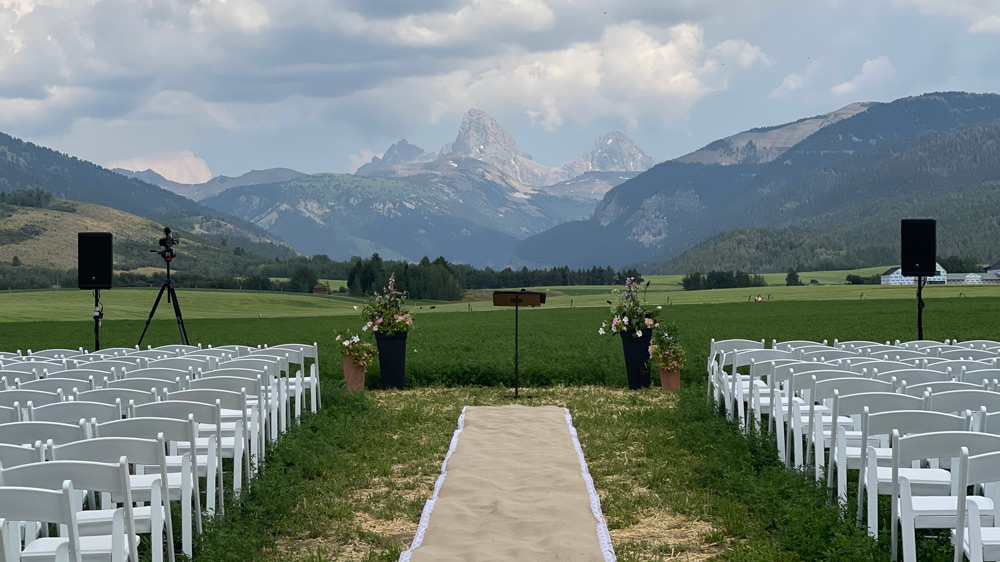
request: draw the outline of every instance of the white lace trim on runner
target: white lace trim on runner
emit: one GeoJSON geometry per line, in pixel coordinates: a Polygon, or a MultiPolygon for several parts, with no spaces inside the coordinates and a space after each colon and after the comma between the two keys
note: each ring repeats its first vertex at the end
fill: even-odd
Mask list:
{"type": "Polygon", "coordinates": [[[399,558],[399,562],[409,562],[411,558],[411,552],[420,546],[424,537],[429,521],[430,516],[447,472],[446,469],[448,461],[456,449],[459,437],[464,427],[464,419],[468,406],[464,406],[459,417],[457,428],[454,433],[447,453],[442,463],[441,473],[435,484],[432,496],[425,504],[414,539],[409,548],[401,553],[399,558]]]}
{"type": "Polygon", "coordinates": [[[572,422],[572,417],[568,408],[564,408],[565,416],[573,442],[574,447],[578,455],[581,468],[581,473],[586,485],[590,498],[591,510],[597,522],[597,535],[605,562],[616,562],[617,558],[615,554],[606,522],[603,516],[599,498],[587,465],[578,436],[577,432],[572,422]]]}

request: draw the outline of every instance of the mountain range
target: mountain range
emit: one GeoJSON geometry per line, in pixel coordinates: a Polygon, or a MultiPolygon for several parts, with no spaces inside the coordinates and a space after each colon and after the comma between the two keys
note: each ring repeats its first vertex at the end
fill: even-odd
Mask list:
{"type": "Polygon", "coordinates": [[[353,174],[304,174],[288,169],[257,170],[235,178],[221,176],[199,185],[176,184],[152,172],[112,171],[0,134],[0,191],[39,187],[59,197],[105,205],[220,240],[272,257],[292,249],[342,260],[377,252],[385,258],[415,261],[426,255],[482,267],[627,266],[641,263],[642,271],[683,273],[719,269],[765,271],[881,265],[898,261],[899,219],[927,217],[938,219],[938,254],[972,256],[984,262],[1000,258],[994,244],[1000,225],[1000,95],[943,92],[905,98],[886,103],[857,102],[823,115],[736,133],[676,159],[648,168],[652,161],[622,133],[608,133],[577,159],[553,168],[534,161],[495,120],[479,109],[467,112],[453,141],[432,153],[401,140],[353,174]]]}

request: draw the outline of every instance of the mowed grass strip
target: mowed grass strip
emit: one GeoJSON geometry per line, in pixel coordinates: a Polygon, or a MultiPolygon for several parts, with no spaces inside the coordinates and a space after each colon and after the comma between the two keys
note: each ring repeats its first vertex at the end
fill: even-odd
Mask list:
{"type": "MultiPolygon", "coordinates": [[[[664,316],[678,325],[690,359],[682,375],[683,392],[674,396],[654,391],[626,392],[620,340],[597,335],[604,308],[544,308],[520,311],[520,373],[523,393],[536,396],[531,403],[564,405],[571,408],[621,560],[666,560],[714,556],[724,560],[868,560],[888,555],[883,545],[874,546],[852,524],[841,521],[809,479],[779,467],[769,442],[748,440],[704,403],[704,370],[709,338],[914,340],[916,304],[909,299],[855,301],[790,301],[665,307],[664,316]]],[[[186,326],[192,341],[208,344],[320,341],[325,409],[307,417],[269,453],[265,474],[204,535],[196,551],[199,560],[393,560],[411,537],[463,405],[508,403],[513,381],[513,310],[496,309],[485,312],[418,315],[407,345],[407,384],[434,388],[397,392],[346,393],[333,336],[335,330],[361,325],[357,315],[291,318],[191,319],[186,326]]],[[[1000,331],[999,298],[930,299],[924,313],[925,337],[933,339],[995,337],[1000,331]]],[[[0,324],[0,349],[93,346],[93,322],[17,322],[0,324]]],[[[145,321],[141,319],[105,321],[102,331],[102,346],[134,345],[145,321]]],[[[177,343],[177,324],[171,316],[153,321],[144,344],[177,343]]],[[[213,307],[224,308],[231,293],[214,293],[213,307]]],[[[377,366],[367,379],[370,389],[378,386],[377,366]]]]}

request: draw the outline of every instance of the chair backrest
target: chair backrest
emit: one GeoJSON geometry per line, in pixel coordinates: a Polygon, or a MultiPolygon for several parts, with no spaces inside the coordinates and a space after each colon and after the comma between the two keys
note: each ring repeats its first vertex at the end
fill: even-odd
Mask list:
{"type": "Polygon", "coordinates": [[[891,383],[866,378],[856,375],[845,377],[838,377],[820,380],[815,377],[812,378],[812,386],[809,397],[815,402],[819,402],[833,398],[836,391],[842,398],[849,395],[864,393],[885,393],[893,391],[891,383]]]}
{"type": "Polygon", "coordinates": [[[277,378],[280,374],[281,366],[283,361],[273,357],[260,356],[256,357],[245,356],[233,359],[220,364],[216,371],[223,369],[250,369],[263,372],[270,378],[277,378]]]}
{"type": "MultiPolygon", "coordinates": [[[[191,381],[190,390],[199,390],[208,389],[221,390],[239,393],[243,392],[248,396],[260,396],[262,393],[262,381],[259,379],[252,379],[244,377],[222,376],[211,376],[191,381]]],[[[168,393],[168,398],[177,398],[177,392],[172,395],[168,393]]]]}
{"type": "Polygon", "coordinates": [[[896,340],[894,345],[907,349],[913,349],[917,350],[937,347],[939,346],[948,345],[943,342],[932,340],[914,340],[904,341],[896,340]]]}
{"type": "Polygon", "coordinates": [[[106,388],[76,393],[74,400],[97,402],[119,406],[123,414],[128,412],[129,403],[142,404],[154,401],[158,398],[156,392],[131,389],[127,388],[106,388]]]}
{"type": "Polygon", "coordinates": [[[925,392],[938,393],[960,390],[984,390],[982,385],[978,385],[971,383],[956,381],[936,381],[932,382],[918,384],[911,386],[905,385],[901,385],[899,391],[912,396],[923,396],[925,392]]]}
{"type": "Polygon", "coordinates": [[[908,363],[876,359],[865,356],[865,358],[853,358],[848,360],[847,365],[847,369],[863,374],[866,376],[871,377],[875,369],[881,371],[888,370],[909,369],[914,367],[908,363]]]}
{"type": "Polygon", "coordinates": [[[987,349],[1000,348],[1000,341],[984,339],[975,339],[977,340],[956,341],[952,344],[973,349],[987,349]]]}
{"type": "Polygon", "coordinates": [[[126,356],[131,357],[140,357],[148,359],[151,362],[168,358],[173,358],[181,355],[176,352],[158,349],[148,349],[146,350],[140,350],[131,352],[126,356]]]}
{"type": "Polygon", "coordinates": [[[12,407],[19,402],[22,408],[26,408],[29,401],[34,403],[36,406],[61,401],[64,396],[58,392],[51,392],[39,390],[16,389],[0,390],[0,406],[12,407]]]}
{"type": "Polygon", "coordinates": [[[854,351],[858,348],[866,346],[871,346],[885,344],[883,343],[866,340],[850,340],[844,341],[834,340],[833,347],[850,351],[854,351]]]}
{"type": "Polygon", "coordinates": [[[863,414],[866,410],[871,414],[894,411],[907,410],[923,410],[925,405],[924,398],[906,395],[893,392],[865,392],[838,397],[835,403],[838,410],[838,415],[850,416],[863,414]]]}
{"type": "Polygon", "coordinates": [[[162,351],[172,352],[178,355],[186,355],[190,353],[197,352],[202,349],[200,344],[196,345],[180,344],[167,344],[151,349],[162,351]]]}
{"type": "Polygon", "coordinates": [[[211,357],[216,358],[220,363],[234,358],[237,356],[237,352],[233,350],[219,349],[211,348],[213,349],[201,349],[185,354],[184,357],[204,358],[211,357]]]}
{"type": "Polygon", "coordinates": [[[929,459],[944,459],[959,458],[962,447],[966,448],[971,455],[1000,452],[1000,435],[970,431],[945,431],[918,433],[906,435],[900,435],[898,430],[893,430],[893,466],[895,470],[915,461],[929,459]]]}
{"type": "Polygon", "coordinates": [[[100,423],[95,427],[95,437],[127,437],[147,439],[155,439],[159,435],[163,435],[166,442],[184,442],[190,444],[195,442],[197,435],[197,424],[193,417],[189,415],[187,420],[178,418],[156,417],[136,417],[100,423]]]}
{"type": "Polygon", "coordinates": [[[753,349],[763,349],[766,347],[765,340],[762,339],[758,341],[737,338],[720,340],[716,341],[713,337],[710,342],[709,356],[711,359],[713,355],[735,351],[753,349]]]}
{"type": "Polygon", "coordinates": [[[103,348],[96,352],[104,354],[122,355],[126,355],[139,350],[138,346],[133,347],[119,347],[103,348]]]}
{"type": "Polygon", "coordinates": [[[1000,369],[993,368],[992,368],[974,370],[968,369],[962,374],[961,380],[977,384],[982,384],[984,381],[992,385],[996,381],[1000,380],[1000,369]]]}
{"type": "Polygon", "coordinates": [[[93,390],[95,386],[94,380],[79,380],[71,378],[47,378],[24,382],[19,382],[17,388],[24,390],[35,390],[56,393],[60,392],[65,396],[71,395],[78,391],[93,390]]]}
{"type": "Polygon", "coordinates": [[[893,360],[897,361],[907,359],[923,359],[929,356],[923,352],[918,350],[910,350],[899,348],[890,350],[884,349],[876,351],[870,349],[868,355],[872,357],[885,360],[893,360]]]}
{"type": "Polygon", "coordinates": [[[113,359],[98,360],[84,364],[83,368],[91,370],[101,371],[121,377],[124,372],[144,367],[148,361],[144,358],[139,357],[133,358],[121,357],[117,357],[113,359]]]}
{"type": "Polygon", "coordinates": [[[797,348],[808,346],[827,346],[828,342],[825,340],[821,342],[810,340],[791,340],[779,341],[775,339],[772,339],[771,346],[772,349],[776,349],[788,351],[792,351],[797,348]]]}
{"type": "MultiPolygon", "coordinates": [[[[303,355],[301,351],[290,349],[283,349],[263,348],[265,349],[256,350],[251,353],[250,357],[272,357],[283,358],[286,362],[284,365],[287,370],[291,364],[303,365],[303,355]]],[[[289,375],[293,374],[291,370],[286,371],[289,375]]]]}
{"type": "Polygon", "coordinates": [[[81,419],[87,421],[94,421],[101,423],[121,419],[122,413],[120,406],[98,402],[84,401],[66,401],[36,407],[32,406],[28,409],[29,421],[51,421],[65,423],[78,424],[81,419]]]}
{"type": "Polygon", "coordinates": [[[994,365],[989,362],[984,361],[961,359],[951,359],[935,358],[943,360],[937,361],[928,361],[924,368],[934,370],[939,370],[946,373],[949,369],[954,376],[958,377],[963,370],[977,370],[994,368],[994,365]]]}
{"type": "Polygon", "coordinates": [[[233,351],[235,357],[242,357],[250,354],[250,353],[259,348],[243,345],[231,344],[229,345],[213,346],[209,344],[208,349],[219,349],[233,351]]]}
{"type": "MultiPolygon", "coordinates": [[[[50,364],[41,362],[22,362],[16,364],[8,365],[4,365],[0,372],[0,376],[7,375],[8,381],[12,381],[14,377],[12,377],[7,373],[18,373],[28,375],[19,377],[22,381],[42,378],[55,371],[50,364]]],[[[57,370],[63,370],[60,366],[57,370]]]]}
{"type": "Polygon", "coordinates": [[[950,359],[969,359],[974,360],[989,361],[995,364],[998,357],[997,353],[992,350],[962,348],[957,350],[945,351],[938,353],[938,357],[950,359]]]}
{"type": "Polygon", "coordinates": [[[905,381],[908,386],[930,382],[951,380],[959,376],[934,370],[910,368],[887,371],[875,370],[873,378],[886,381],[891,381],[895,380],[897,385],[905,381]]]}
{"type": "Polygon", "coordinates": [[[9,533],[7,526],[17,521],[52,523],[66,526],[68,543],[67,548],[67,559],[71,562],[82,562],[79,531],[74,506],[74,489],[71,481],[66,480],[59,491],[13,486],[0,486],[0,521],[4,521],[0,533],[0,557],[6,559],[9,553],[20,553],[20,544],[9,544],[11,536],[17,536],[17,532],[9,533]]]}
{"type": "Polygon", "coordinates": [[[149,362],[148,367],[164,367],[177,369],[181,369],[186,371],[191,370],[196,373],[199,371],[204,371],[216,368],[217,364],[217,359],[213,357],[185,357],[172,357],[149,362]]]}
{"type": "Polygon", "coordinates": [[[967,416],[924,410],[897,410],[875,413],[863,414],[863,437],[868,438],[876,436],[890,436],[893,430],[898,430],[901,435],[942,431],[969,431],[971,427],[971,415],[967,416]]]}
{"type": "Polygon", "coordinates": [[[96,387],[103,387],[107,379],[112,378],[112,374],[107,371],[96,369],[80,368],[69,369],[49,374],[48,379],[73,379],[81,381],[88,381],[93,380],[96,387]]]}
{"type": "Polygon", "coordinates": [[[73,349],[57,348],[34,351],[29,350],[29,356],[36,357],[42,357],[52,359],[62,359],[83,353],[86,351],[82,348],[73,349]]]}
{"type": "Polygon", "coordinates": [[[826,349],[807,351],[799,354],[799,358],[806,361],[814,361],[827,362],[839,359],[850,359],[860,357],[856,352],[832,348],[824,348],[826,349]]]}
{"type": "Polygon", "coordinates": [[[20,421],[20,416],[17,408],[4,406],[0,406],[0,424],[13,422],[20,421]]]}
{"type": "Polygon", "coordinates": [[[100,462],[106,462],[110,459],[119,459],[124,456],[130,465],[136,465],[157,467],[161,473],[165,493],[167,480],[166,467],[166,452],[165,439],[159,436],[155,439],[149,439],[126,437],[97,437],[81,441],[59,444],[48,447],[49,455],[53,461],[64,460],[74,460],[100,462]]]}
{"type": "Polygon", "coordinates": [[[752,350],[744,350],[731,352],[727,353],[726,363],[733,365],[734,369],[745,366],[749,366],[753,362],[780,359],[793,359],[791,352],[783,350],[767,349],[754,349],[752,350]],[[731,359],[728,357],[731,353],[733,356],[731,359]]]}
{"type": "Polygon", "coordinates": [[[0,445],[0,464],[4,467],[9,467],[38,462],[42,462],[44,458],[40,443],[38,447],[32,446],[8,444],[4,443],[0,445]]]}
{"type": "Polygon", "coordinates": [[[127,543],[131,562],[138,562],[138,555],[133,506],[127,458],[122,455],[116,463],[64,460],[32,463],[8,468],[0,466],[0,486],[14,486],[55,490],[61,490],[63,482],[71,480],[74,490],[108,493],[121,500],[124,517],[124,535],[112,534],[112,552],[120,553],[125,552],[127,543]]]}
{"type": "Polygon", "coordinates": [[[121,388],[138,390],[143,391],[155,391],[159,393],[173,390],[175,391],[180,389],[180,385],[177,381],[172,381],[140,377],[129,377],[108,382],[108,388],[121,388]]]}
{"type": "Polygon", "coordinates": [[[984,406],[988,413],[1000,412],[1000,393],[978,389],[974,390],[956,390],[930,394],[929,409],[942,412],[961,412],[967,410],[977,412],[984,406]]]}
{"type": "Polygon", "coordinates": [[[51,441],[56,444],[67,443],[82,440],[87,438],[84,424],[76,423],[69,424],[65,423],[42,421],[22,421],[5,424],[0,424],[0,443],[19,445],[33,445],[38,442],[44,443],[51,441]]]}
{"type": "Polygon", "coordinates": [[[185,388],[191,376],[190,370],[165,367],[148,367],[127,372],[123,378],[142,378],[162,380],[178,383],[179,388],[185,388]]]}
{"type": "MultiPolygon", "coordinates": [[[[171,401],[178,400],[182,401],[199,402],[207,404],[219,404],[223,409],[242,410],[246,410],[246,393],[235,391],[212,388],[199,388],[167,393],[166,399],[171,401]]],[[[245,379],[236,379],[237,381],[241,382],[245,379]]]]}

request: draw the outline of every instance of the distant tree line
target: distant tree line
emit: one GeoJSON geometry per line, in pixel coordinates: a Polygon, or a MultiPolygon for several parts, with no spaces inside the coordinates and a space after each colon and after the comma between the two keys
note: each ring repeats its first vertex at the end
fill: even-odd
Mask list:
{"type": "Polygon", "coordinates": [[[713,270],[705,274],[698,272],[691,273],[682,277],[682,286],[684,290],[700,290],[726,288],[753,287],[759,287],[768,286],[763,276],[758,274],[751,274],[741,271],[717,271],[713,270]]]}

